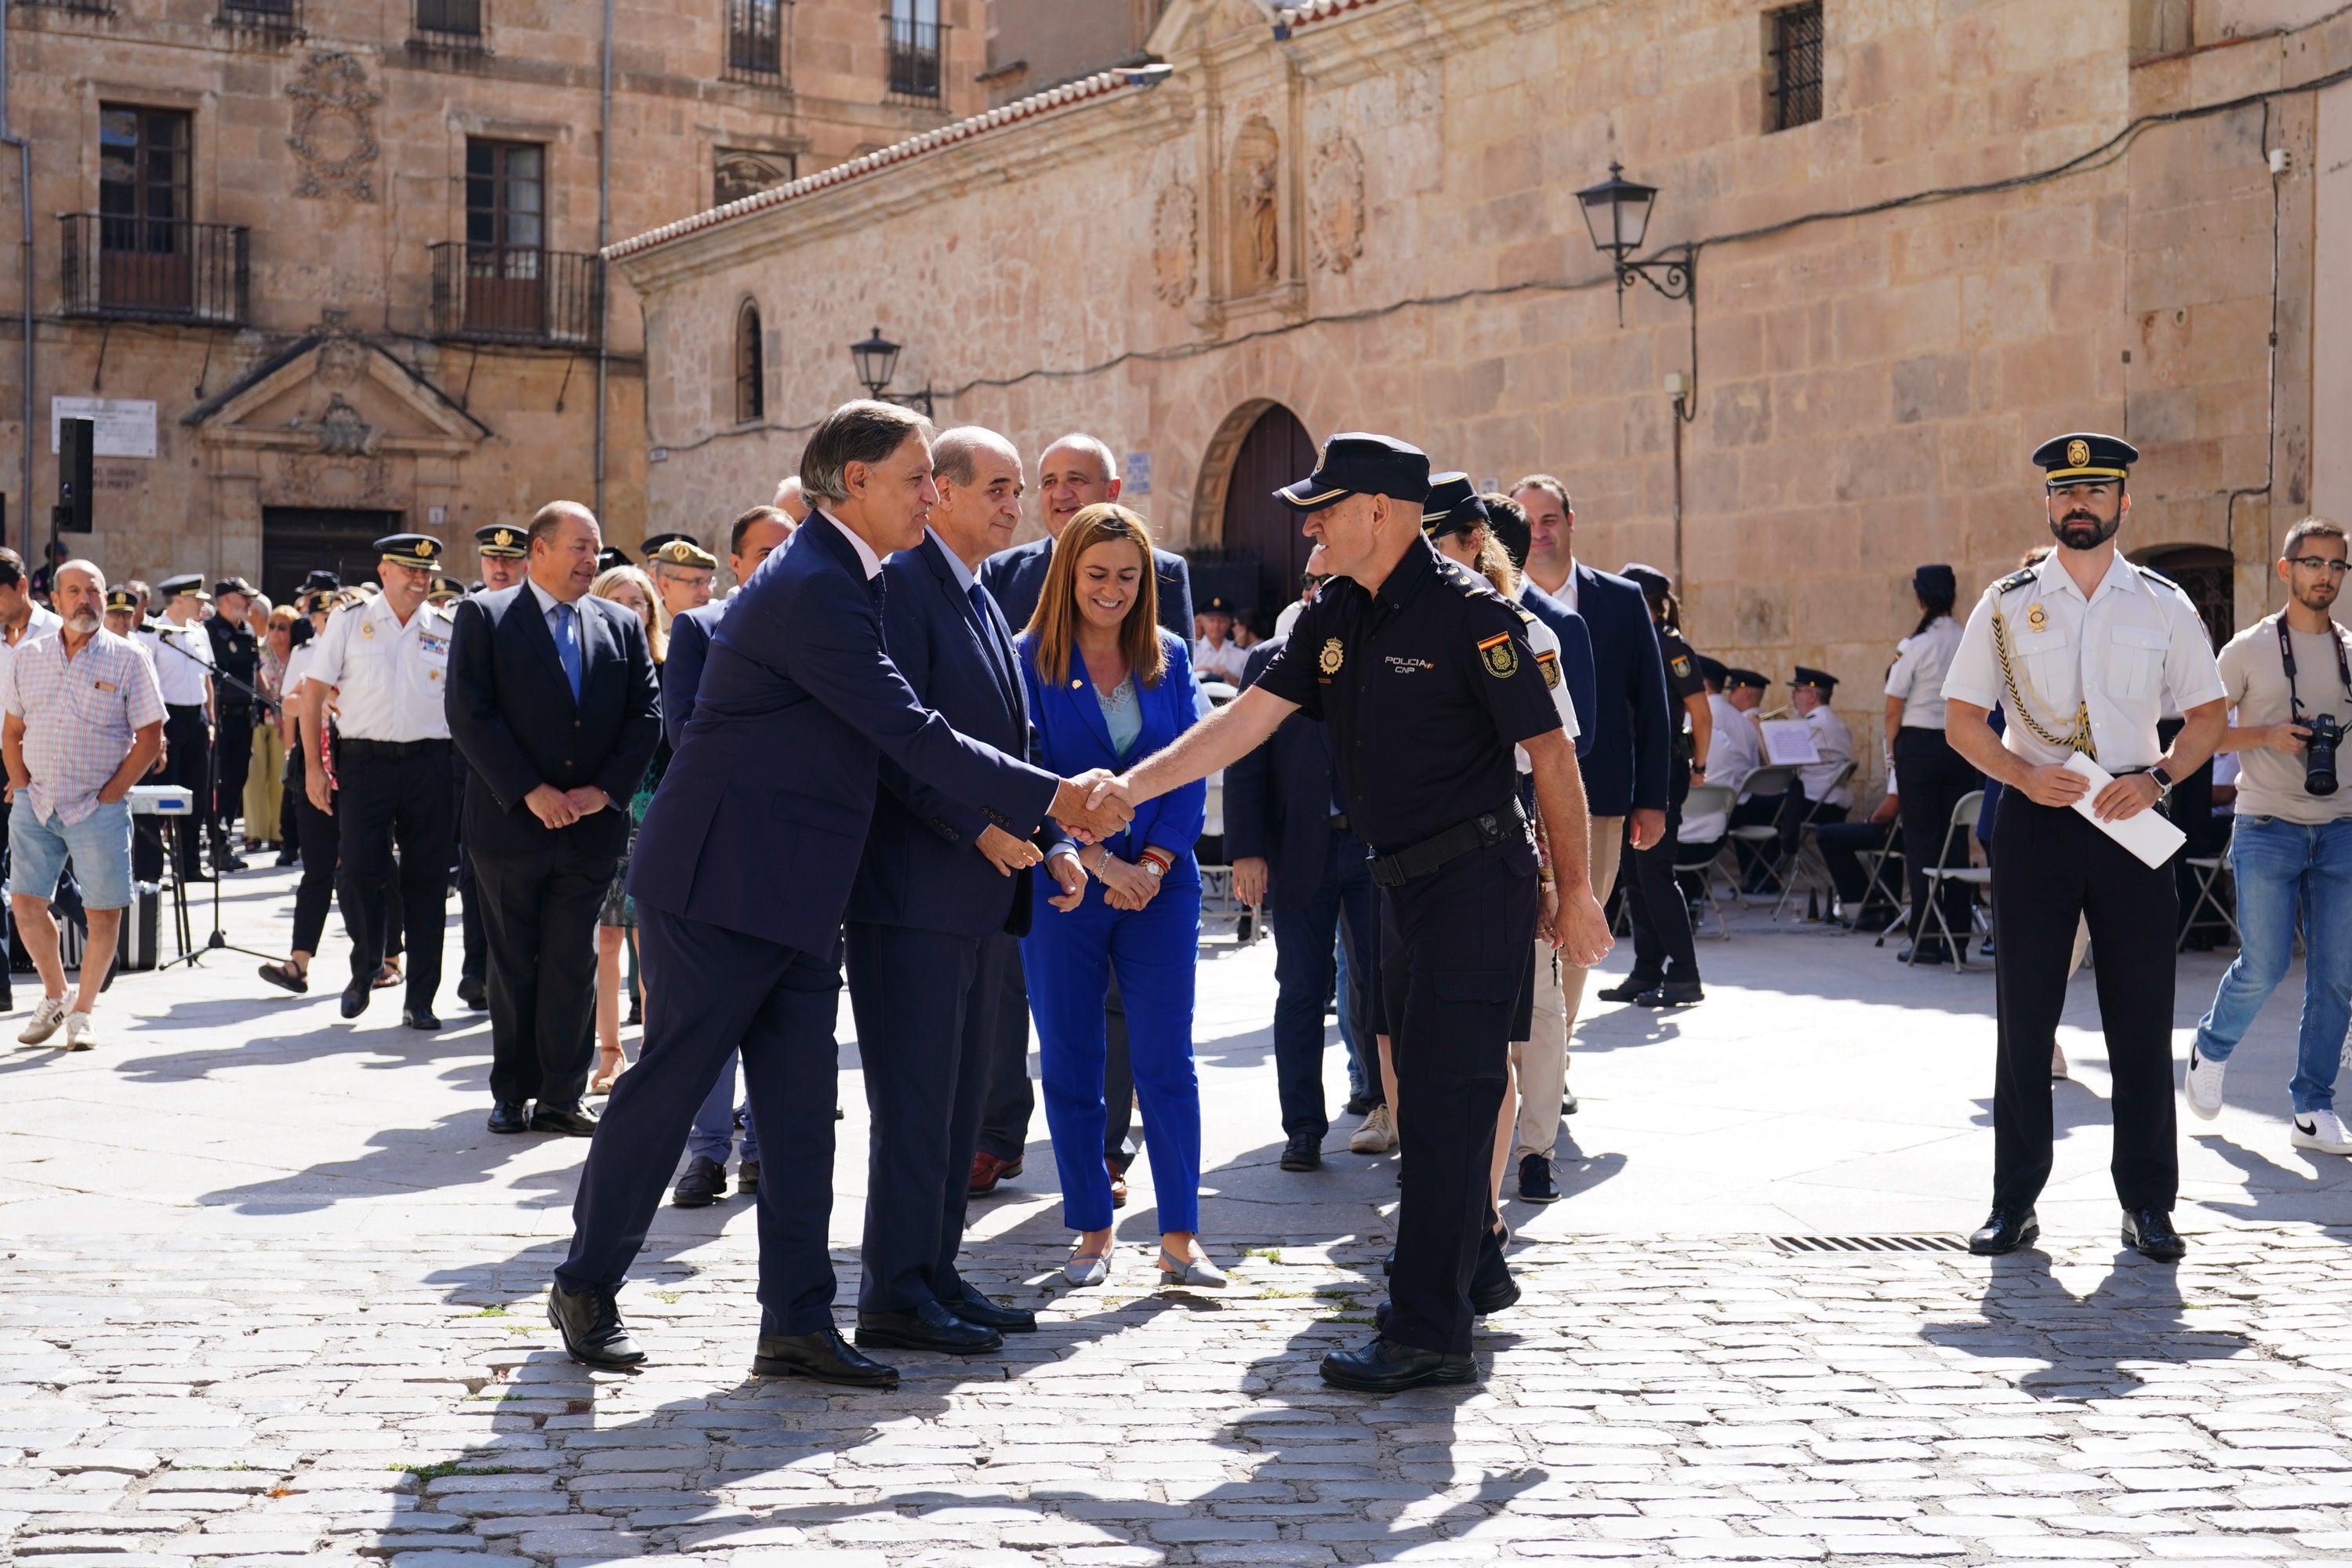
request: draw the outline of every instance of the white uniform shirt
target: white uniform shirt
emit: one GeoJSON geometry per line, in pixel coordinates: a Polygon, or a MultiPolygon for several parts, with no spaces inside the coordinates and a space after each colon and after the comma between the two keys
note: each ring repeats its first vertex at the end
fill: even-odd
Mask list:
{"type": "Polygon", "coordinates": [[[16,644],[11,645],[0,638],[0,681],[5,681],[7,665],[16,649],[40,637],[56,632],[62,627],[62,619],[46,607],[36,603],[30,605],[28,620],[25,631],[16,644]]]}
{"type": "Polygon", "coordinates": [[[1942,687],[1963,633],[1958,621],[1948,615],[1937,617],[1926,629],[1898,643],[1898,656],[1889,671],[1884,695],[1904,700],[1900,726],[1943,730],[1947,714],[1942,687]]]}
{"type": "MultiPolygon", "coordinates": [[[[2155,765],[2164,755],[2156,727],[2168,696],[2183,711],[2222,698],[2225,691],[2207,633],[2192,604],[2179,589],[2115,555],[2094,594],[2085,599],[2055,552],[2039,566],[2006,576],[1990,586],[1970,616],[1943,687],[1943,696],[1989,709],[2009,701],[1993,642],[1992,615],[1998,607],[2006,624],[2020,694],[2042,729],[2061,737],[2071,729],[2079,706],[2087,706],[2095,760],[2110,773],[2155,765]]],[[[2002,736],[2004,747],[2032,764],[2061,765],[2069,752],[2037,739],[2013,710],[2002,736]]]]}
{"type": "Polygon", "coordinates": [[[155,622],[155,630],[143,634],[161,692],[167,706],[197,706],[205,702],[205,680],[215,663],[211,638],[200,620],[181,627],[166,618],[155,622]]]}
{"type": "Polygon", "coordinates": [[[317,651],[304,671],[306,678],[335,688],[338,731],[346,739],[402,742],[450,737],[445,712],[445,691],[452,625],[447,616],[428,605],[420,606],[404,626],[384,596],[336,610],[323,633],[304,647],[317,651]]]}
{"type": "Polygon", "coordinates": [[[1797,776],[1807,800],[1842,808],[1851,808],[1854,797],[1850,784],[1829,789],[1830,782],[1853,757],[1852,737],[1847,726],[1825,703],[1801,717],[1811,731],[1820,761],[1799,766],[1797,776]]]}
{"type": "Polygon", "coordinates": [[[1196,678],[1218,679],[1238,687],[1244,677],[1248,651],[1229,639],[1222,645],[1213,645],[1208,638],[1195,638],[1191,649],[1192,668],[1196,678]]]}
{"type": "MultiPolygon", "coordinates": [[[[1731,787],[1737,799],[1748,776],[1760,765],[1760,740],[1749,716],[1734,706],[1724,693],[1708,693],[1712,721],[1704,783],[1731,787]]],[[[1729,828],[1727,813],[1715,813],[1684,816],[1677,836],[1679,843],[1704,844],[1722,838],[1729,828]]]]}
{"type": "MultiPolygon", "coordinates": [[[[1559,661],[1560,644],[1557,634],[1541,621],[1522,609],[1521,614],[1529,648],[1544,673],[1568,740],[1572,743],[1580,734],[1580,727],[1559,661]]],[[[1517,771],[1523,774],[1532,773],[1531,761],[1523,747],[1514,747],[1517,771]]]]}
{"type": "Polygon", "coordinates": [[[1301,615],[1305,606],[1303,601],[1294,601],[1279,613],[1275,623],[1274,637],[1286,637],[1301,615]]]}

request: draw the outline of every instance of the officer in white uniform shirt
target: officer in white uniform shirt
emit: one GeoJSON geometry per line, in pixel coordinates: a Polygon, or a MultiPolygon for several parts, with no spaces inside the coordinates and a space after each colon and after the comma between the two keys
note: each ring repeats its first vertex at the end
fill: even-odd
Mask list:
{"type": "MultiPolygon", "coordinates": [[[[1736,673],[1751,679],[1749,709],[1744,710],[1728,696],[1734,671],[1711,657],[1700,655],[1696,664],[1706,689],[1712,721],[1704,771],[1705,784],[1730,788],[1736,796],[1759,764],[1759,736],[1747,716],[1765,684],[1762,677],[1746,669],[1736,673]]],[[[1728,832],[1728,813],[1685,814],[1676,837],[1679,843],[1696,848],[1720,844],[1728,832]]]]}
{"type": "Polygon", "coordinates": [[[211,675],[215,665],[214,644],[203,623],[203,606],[210,601],[200,574],[189,573],[164,579],[156,586],[163,615],[141,636],[154,668],[165,708],[165,764],[159,782],[189,788],[194,805],[192,817],[174,820],[177,872],[183,882],[211,880],[201,861],[201,847],[206,836],[203,830],[212,797],[211,760],[215,699],[211,675]]]}
{"type": "Polygon", "coordinates": [[[2169,1218],[2179,1184],[2171,1062],[2178,907],[2172,866],[2149,868],[2075,807],[2085,800],[2101,821],[2119,821],[2158,806],[2174,784],[2208,760],[2226,731],[2224,689],[2206,630],[2189,599],[2169,581],[2123,558],[2114,538],[2131,508],[2126,484],[2137,450],[2120,438],[2082,432],[2044,442],[2032,460],[2045,470],[2045,512],[2058,546],[2042,562],[1994,582],[1973,610],[1945,683],[1948,738],[1963,757],[2004,785],[1991,844],[1999,1024],[1994,1195],[1990,1219],[1969,1242],[1978,1254],[2009,1253],[2039,1235],[2034,1205],[2052,1168],[2053,1120],[2048,1074],[2078,919],[2088,923],[2113,1084],[2113,1177],[2122,1209],[2124,1243],[2162,1262],[2186,1250],[2169,1218]],[[2186,721],[2168,752],[2157,732],[2168,691],[2186,721]],[[2078,752],[2115,777],[2096,792],[2065,763],[2078,752]],[[2005,706],[2006,731],[1995,738],[1985,721],[1994,704],[2005,706]]]}
{"type": "MultiPolygon", "coordinates": [[[[1907,960],[1937,964],[1964,955],[1948,953],[1927,916],[1929,901],[1928,868],[1939,865],[1964,868],[1968,863],[1967,834],[1949,834],[1951,817],[1960,799],[1983,787],[1982,776],[1947,740],[1944,684],[1963,632],[1953,614],[1958,579],[1949,564],[1929,563],[1916,568],[1911,585],[1922,616],[1913,634],[1900,642],[1884,689],[1888,771],[1900,773],[1905,784],[1899,797],[1900,828],[1911,910],[1907,960]]],[[[1948,879],[1936,894],[1942,905],[1943,927],[1965,942],[1969,932],[1973,889],[1964,881],[1948,879]]]]}
{"type": "Polygon", "coordinates": [[[1832,784],[1853,754],[1850,730],[1830,707],[1839,678],[1825,671],[1798,665],[1791,685],[1791,705],[1811,732],[1819,761],[1800,766],[1796,779],[1806,801],[1828,808],[1816,814],[1816,820],[1842,821],[1853,805],[1853,794],[1850,782],[1832,784]]]}
{"type": "Polygon", "coordinates": [[[322,733],[327,689],[334,689],[338,738],[333,785],[320,769],[308,772],[304,786],[313,805],[339,820],[339,893],[352,933],[352,978],[341,997],[341,1016],[354,1018],[365,1008],[386,947],[386,893],[397,842],[402,910],[407,954],[405,1026],[427,1031],[441,1026],[432,1008],[438,989],[454,821],[451,749],[444,703],[452,621],[425,601],[444,560],[441,542],[421,533],[379,538],[381,595],[336,612],[318,639],[302,695],[307,732],[322,733]]]}

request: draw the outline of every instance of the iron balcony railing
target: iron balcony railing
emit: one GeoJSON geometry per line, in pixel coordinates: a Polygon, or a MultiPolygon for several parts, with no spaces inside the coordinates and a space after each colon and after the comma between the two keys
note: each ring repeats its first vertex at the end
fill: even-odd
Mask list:
{"type": "Polygon", "coordinates": [[[604,309],[604,265],[597,255],[446,241],[431,246],[433,336],[446,341],[491,342],[592,348],[601,343],[604,309]]]}
{"type": "Polygon", "coordinates": [[[888,46],[888,92],[893,97],[937,101],[941,96],[940,50],[942,27],[939,25],[896,16],[886,16],[888,46]]]}
{"type": "Polygon", "coordinates": [[[216,18],[221,25],[253,31],[278,34],[299,33],[301,28],[300,0],[221,0],[216,18]]]}
{"type": "Polygon", "coordinates": [[[249,231],[242,226],[84,213],[61,215],[65,308],[68,314],[89,317],[150,320],[236,326],[249,320],[249,231]]]}
{"type": "Polygon", "coordinates": [[[13,0],[16,5],[94,16],[112,15],[114,8],[112,0],[13,0]]]}
{"type": "Polygon", "coordinates": [[[414,17],[415,42],[425,47],[458,52],[485,50],[487,44],[484,24],[484,0],[415,0],[414,17]]]}
{"type": "Polygon", "coordinates": [[[780,82],[782,72],[782,16],[783,0],[726,0],[727,49],[725,75],[731,79],[767,83],[780,82]]]}

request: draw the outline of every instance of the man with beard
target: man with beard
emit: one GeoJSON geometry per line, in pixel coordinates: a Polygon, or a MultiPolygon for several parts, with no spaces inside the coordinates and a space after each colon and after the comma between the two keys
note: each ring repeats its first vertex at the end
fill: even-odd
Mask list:
{"type": "Polygon", "coordinates": [[[2011,1252],[2039,1236],[2034,1204],[2052,1170],[2053,1115],[2048,1073],[2079,921],[2086,921],[2097,954],[2097,996],[2113,1078],[2115,1135],[2111,1171],[2123,1211],[2123,1242],[2153,1260],[2174,1261],[2186,1250],[2169,1218],[2179,1183],[2170,1062],[2178,900],[2170,865],[2150,868],[2100,827],[2153,808],[2212,753],[2226,733],[2224,687],[2203,626],[2190,601],[2168,580],[2124,560],[2114,539],[2128,511],[2127,474],[2137,450],[2119,438],[2084,432],[2046,441],[2032,458],[2045,472],[2045,512],[2059,547],[2042,562],[1994,582],[1973,612],[1945,681],[1947,738],[1962,757],[2004,785],[1992,842],[1992,894],[1998,983],[1995,1190],[1990,1215],[1969,1244],[1980,1256],[2011,1252]],[[2157,734],[2168,694],[2186,721],[2168,751],[2157,734]],[[2113,778],[2098,788],[2066,764],[2079,752],[2113,778]],[[2007,710],[2006,733],[1996,737],[1987,721],[1996,703],[2007,710]]]}

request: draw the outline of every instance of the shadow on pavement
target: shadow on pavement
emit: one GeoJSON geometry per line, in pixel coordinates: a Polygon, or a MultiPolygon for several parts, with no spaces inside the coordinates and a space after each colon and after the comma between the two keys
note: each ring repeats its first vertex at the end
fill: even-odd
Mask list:
{"type": "Polygon", "coordinates": [[[2190,1323],[2175,1266],[2152,1263],[2129,1253],[2118,1253],[2106,1276],[2086,1294],[2078,1298],[2053,1275],[2050,1258],[2035,1248],[1992,1258],[1977,1320],[1932,1321],[1919,1331],[1931,1343],[2009,1365],[2000,1369],[2018,1389],[2038,1398],[2084,1400],[2126,1395],[2145,1381],[2134,1365],[2178,1366],[2232,1357],[2250,1351],[2252,1341],[2235,1331],[2200,1328],[2190,1323]]]}

